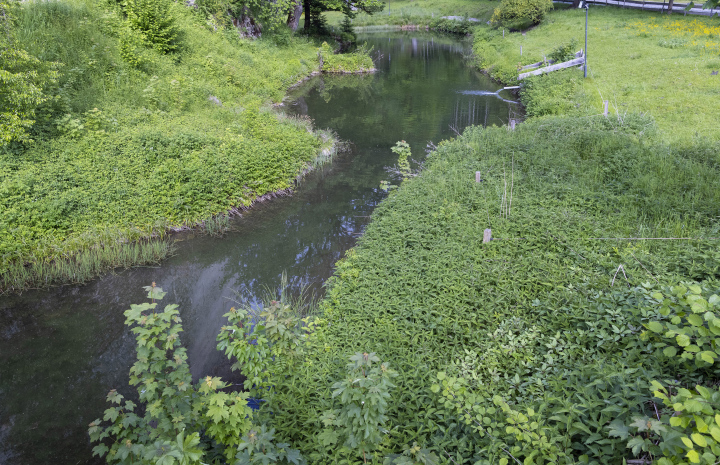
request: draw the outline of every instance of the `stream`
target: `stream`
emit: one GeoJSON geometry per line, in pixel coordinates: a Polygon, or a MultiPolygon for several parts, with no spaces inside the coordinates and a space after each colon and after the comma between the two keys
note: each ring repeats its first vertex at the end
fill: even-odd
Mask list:
{"type": "Polygon", "coordinates": [[[112,388],[129,395],[128,370],[135,360],[134,337],[124,325],[123,313],[131,304],[147,301],[142,287],[154,281],[168,293],[161,304],[179,304],[184,326],[183,339],[194,379],[208,375],[236,381],[238,374],[230,372],[230,364],[217,349],[215,338],[224,322],[223,316],[238,298],[256,302],[266,289],[277,290],[285,271],[292,290],[308,287],[322,296],[322,285],[332,273],[335,262],[356,243],[369,221],[372,211],[387,194],[379,187],[382,180],[393,180],[384,168],[395,164],[397,157],[390,149],[399,139],[409,142],[415,161],[424,159],[427,142],[437,143],[469,125],[505,125],[519,109],[508,92],[495,93],[500,87],[462,60],[471,44],[446,36],[414,31],[369,33],[359,37],[373,47],[378,73],[367,75],[316,76],[290,92],[280,111],[312,119],[317,128],[330,128],[350,144],[350,150],[306,176],[292,196],[281,197],[259,204],[232,221],[233,231],[220,238],[191,234],[180,235],[175,255],[157,267],[143,267],[111,273],[85,285],[59,287],[0,297],[0,464],[24,465],[105,463],[92,457],[86,425],[103,414],[106,394],[112,388]]]}

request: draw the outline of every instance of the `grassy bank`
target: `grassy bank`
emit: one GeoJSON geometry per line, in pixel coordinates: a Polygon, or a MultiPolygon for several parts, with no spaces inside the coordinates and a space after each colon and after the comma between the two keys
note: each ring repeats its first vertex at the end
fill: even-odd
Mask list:
{"type": "MultiPolygon", "coordinates": [[[[585,82],[575,69],[529,80],[521,92],[531,118],[516,128],[469,128],[463,135],[439,145],[420,176],[406,181],[373,213],[373,221],[357,245],[338,265],[321,306],[324,319],[305,355],[305,366],[289,369],[267,382],[273,386],[259,415],[313,463],[388,463],[401,452],[422,464],[432,453],[441,464],[555,463],[621,463],[631,459],[662,463],[715,463],[720,452],[717,441],[706,435],[717,411],[718,352],[704,350],[720,342],[713,321],[720,317],[720,187],[720,147],[713,120],[718,105],[710,72],[718,59],[707,43],[693,43],[692,33],[715,41],[703,18],[664,18],[646,13],[598,8],[591,10],[591,78],[585,82]],[[347,358],[361,352],[372,353],[399,373],[385,408],[387,430],[370,459],[333,427],[345,425],[337,403],[347,358]],[[612,101],[610,116],[600,116],[602,99],[612,101]],[[484,244],[482,235],[490,227],[494,240],[484,244]]],[[[541,60],[559,46],[581,36],[583,11],[552,12],[546,23],[521,35],[478,27],[474,46],[481,66],[501,81],[514,84],[518,65],[541,60]]],[[[349,411],[374,412],[358,402],[349,411]]]]}
{"type": "MultiPolygon", "coordinates": [[[[258,196],[289,188],[321,151],[328,151],[333,140],[314,132],[308,121],[278,115],[269,105],[282,99],[287,88],[318,70],[318,43],[281,34],[255,41],[241,38],[236,30],[219,28],[196,10],[169,2],[178,32],[176,49],[168,54],[132,42],[120,10],[92,0],[71,0],[60,2],[24,2],[12,8],[12,44],[60,70],[57,82],[44,90],[49,99],[38,108],[31,144],[10,144],[0,150],[0,291],[63,280],[61,271],[93,256],[90,273],[69,273],[66,280],[77,281],[79,276],[89,277],[109,266],[133,264],[125,258],[137,255],[135,249],[148,247],[141,239],[155,236],[169,228],[192,226],[232,209],[249,206],[258,196]]],[[[353,72],[355,65],[368,67],[368,56],[345,56],[337,67],[353,72]]],[[[151,262],[162,258],[164,254],[154,251],[151,262]]]]}
{"type": "Polygon", "coordinates": [[[332,406],[330,380],[342,378],[343,361],[354,352],[374,352],[400,373],[388,404],[389,430],[377,454],[400,453],[403,444],[417,443],[456,463],[501,463],[508,449],[521,460],[538,452],[535,463],[618,463],[633,456],[623,440],[612,436],[609,423],[651,414],[649,381],[674,377],[688,383],[714,380],[716,367],[685,369],[644,341],[643,324],[659,315],[651,294],[669,283],[697,279],[716,291],[720,285],[720,254],[717,247],[720,234],[717,146],[710,144],[679,150],[656,142],[653,121],[645,117],[607,118],[586,118],[581,126],[571,117],[531,119],[512,132],[504,128],[468,129],[463,136],[440,145],[420,177],[408,181],[375,211],[371,225],[357,246],[338,266],[322,305],[327,322],[303,367],[278,383],[268,403],[269,421],[314,463],[335,463],[356,453],[319,440],[326,434],[319,414],[332,406]],[[541,413],[534,420],[567,459],[557,462],[536,443],[504,432],[509,422],[493,396],[527,415],[527,408],[541,413]],[[443,391],[474,396],[469,408],[443,396],[443,391]],[[490,434],[483,434],[471,419],[480,411],[487,418],[490,434]],[[442,383],[437,374],[455,379],[449,386],[433,393],[432,385],[442,383]],[[491,228],[495,241],[482,243],[484,229],[491,228]],[[694,238],[690,240],[621,239],[646,237],[694,238]],[[475,171],[482,172],[482,182],[475,183],[475,171]]]}
{"type": "MultiPolygon", "coordinates": [[[[597,114],[602,112],[602,100],[609,100],[612,114],[647,113],[656,119],[661,140],[691,143],[696,138],[719,138],[715,116],[720,110],[718,95],[720,80],[711,72],[720,70],[720,23],[714,18],[668,15],[607,7],[593,6],[589,11],[588,80],[582,79],[582,74],[572,70],[556,72],[548,76],[534,79],[535,92],[525,96],[528,114],[534,116],[549,114],[597,114]]],[[[505,33],[483,25],[476,29],[474,49],[480,67],[488,71],[490,75],[509,85],[516,85],[517,67],[542,60],[557,48],[575,39],[577,51],[584,46],[585,12],[580,10],[552,11],[542,24],[524,33],[505,33]]]]}

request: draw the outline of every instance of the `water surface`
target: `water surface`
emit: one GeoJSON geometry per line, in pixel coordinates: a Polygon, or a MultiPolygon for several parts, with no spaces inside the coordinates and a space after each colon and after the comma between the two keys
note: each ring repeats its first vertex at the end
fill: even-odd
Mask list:
{"type": "Polygon", "coordinates": [[[134,339],[124,324],[123,310],[146,299],[142,287],[154,281],[168,293],[163,304],[178,303],[184,323],[183,341],[186,345],[193,377],[209,375],[233,379],[228,363],[216,349],[215,338],[238,292],[244,298],[256,300],[265,287],[278,288],[283,271],[287,271],[293,290],[309,284],[322,293],[321,284],[331,275],[334,263],[353,245],[369,221],[372,210],[387,195],[379,187],[381,180],[391,180],[384,168],[395,163],[396,155],[389,149],[400,139],[410,143],[415,160],[423,160],[426,146],[452,136],[469,124],[504,125],[517,109],[506,92],[496,93],[498,86],[463,62],[469,46],[452,38],[418,32],[369,34],[361,38],[374,47],[378,72],[371,75],[327,76],[314,78],[292,92],[283,108],[286,112],[313,119],[316,127],[331,129],[350,144],[350,151],[307,177],[294,194],[261,204],[234,221],[234,231],[221,238],[186,236],[178,245],[178,253],[158,267],[140,268],[111,274],[83,286],[66,286],[0,298],[0,464],[72,464],[93,463],[86,427],[106,409],[105,394],[114,387],[124,394],[131,393],[127,373],[134,360],[134,339]]]}

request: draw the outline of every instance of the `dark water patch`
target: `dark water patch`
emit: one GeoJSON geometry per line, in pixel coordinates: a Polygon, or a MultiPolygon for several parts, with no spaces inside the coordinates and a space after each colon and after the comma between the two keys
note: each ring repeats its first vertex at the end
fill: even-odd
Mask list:
{"type": "Polygon", "coordinates": [[[178,303],[183,320],[185,343],[193,376],[221,376],[231,382],[239,377],[229,371],[230,364],[216,349],[215,339],[234,298],[256,301],[266,288],[277,289],[285,270],[294,291],[309,285],[319,294],[334,265],[362,233],[375,206],[386,197],[379,183],[390,178],[384,167],[395,164],[396,156],[390,149],[399,139],[409,142],[414,159],[422,161],[428,142],[438,143],[469,124],[506,125],[517,107],[492,95],[500,88],[464,62],[463,55],[469,51],[468,45],[448,37],[418,32],[386,33],[362,37],[375,49],[378,72],[371,75],[317,76],[294,90],[284,108],[289,113],[311,117],[318,128],[330,128],[350,144],[352,150],[308,175],[293,195],[262,203],[233,221],[233,230],[221,238],[184,236],[174,256],[157,267],[139,268],[111,274],[84,286],[67,286],[0,298],[0,463],[27,464],[72,464],[93,463],[86,425],[103,414],[106,392],[115,387],[124,395],[133,395],[128,385],[128,370],[134,361],[134,338],[124,325],[123,311],[131,304],[146,300],[142,287],[154,281],[168,293],[163,304],[178,303]]]}

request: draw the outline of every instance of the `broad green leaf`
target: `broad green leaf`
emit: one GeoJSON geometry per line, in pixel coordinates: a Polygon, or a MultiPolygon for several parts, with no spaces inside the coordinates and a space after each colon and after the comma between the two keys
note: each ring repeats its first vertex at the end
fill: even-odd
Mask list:
{"type": "Polygon", "coordinates": [[[704,351],[698,354],[698,356],[704,361],[710,364],[713,364],[716,356],[715,352],[709,351],[704,351]]]}
{"type": "Polygon", "coordinates": [[[691,463],[699,463],[700,461],[699,453],[694,450],[690,450],[687,454],[687,457],[691,463]]]}
{"type": "Polygon", "coordinates": [[[692,439],[698,446],[703,447],[707,447],[707,442],[705,438],[702,434],[698,433],[692,433],[691,436],[692,439]]]}
{"type": "Polygon", "coordinates": [[[687,320],[691,325],[696,326],[702,326],[704,323],[702,316],[698,314],[690,314],[692,315],[688,315],[687,320]]]}
{"type": "Polygon", "coordinates": [[[675,347],[669,346],[663,350],[663,354],[668,357],[673,357],[677,354],[677,350],[675,347]]]}
{"type": "Polygon", "coordinates": [[[681,439],[685,446],[691,449],[694,447],[692,442],[689,438],[685,437],[682,437],[681,439]]]}
{"type": "Polygon", "coordinates": [[[717,425],[713,425],[709,428],[709,432],[715,441],[720,442],[720,427],[716,426],[717,425]]]}
{"type": "Polygon", "coordinates": [[[679,346],[684,347],[688,346],[690,343],[690,338],[685,334],[678,334],[676,337],[676,342],[677,342],[679,346]]]}
{"type": "Polygon", "coordinates": [[[630,430],[624,422],[620,420],[613,420],[608,427],[608,436],[613,437],[617,437],[623,440],[627,439],[630,434],[630,430]]]}
{"type": "Polygon", "coordinates": [[[664,331],[664,327],[660,322],[656,321],[652,321],[648,323],[647,328],[656,333],[660,333],[664,331]]]}

